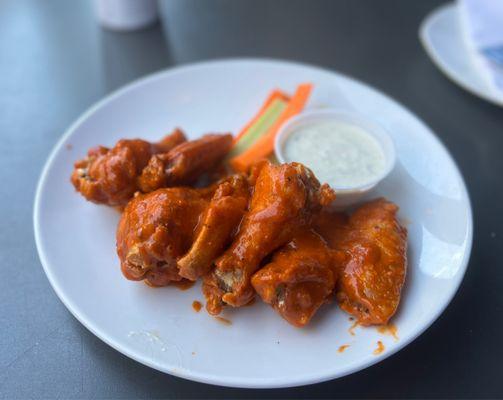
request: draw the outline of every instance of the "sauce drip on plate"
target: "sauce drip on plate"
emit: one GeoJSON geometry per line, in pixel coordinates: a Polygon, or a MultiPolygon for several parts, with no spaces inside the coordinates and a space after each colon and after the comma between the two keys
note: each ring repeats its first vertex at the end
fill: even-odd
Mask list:
{"type": "Polygon", "coordinates": [[[199,312],[201,310],[202,306],[201,302],[200,302],[196,300],[194,302],[193,300],[192,307],[195,312],[199,312]]]}
{"type": "Polygon", "coordinates": [[[195,282],[185,279],[181,279],[183,280],[171,282],[171,284],[181,290],[187,290],[192,287],[195,283],[195,282]]]}
{"type": "Polygon", "coordinates": [[[344,344],[346,345],[342,345],[338,348],[338,352],[340,353],[343,353],[350,345],[348,344],[344,344]]]}
{"type": "Polygon", "coordinates": [[[215,316],[214,318],[221,323],[228,326],[232,325],[232,321],[229,320],[225,318],[219,316],[215,316]]]}
{"type": "Polygon", "coordinates": [[[355,335],[354,329],[359,326],[359,322],[357,321],[355,321],[348,330],[348,331],[352,336],[356,336],[355,335]]]}
{"type": "Polygon", "coordinates": [[[399,338],[397,334],[398,331],[396,326],[395,325],[390,323],[390,324],[379,326],[378,325],[377,330],[380,334],[389,335],[393,337],[396,342],[399,338]]]}
{"type": "Polygon", "coordinates": [[[374,355],[378,355],[382,353],[385,349],[385,347],[381,340],[377,342],[377,347],[373,352],[374,355]]]}

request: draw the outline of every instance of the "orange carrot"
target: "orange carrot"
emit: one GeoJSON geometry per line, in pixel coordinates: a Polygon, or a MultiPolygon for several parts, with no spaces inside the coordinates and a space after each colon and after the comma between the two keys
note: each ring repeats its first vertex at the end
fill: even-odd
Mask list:
{"type": "Polygon", "coordinates": [[[273,151],[275,137],[280,127],[289,119],[302,111],[307,101],[312,90],[312,84],[306,83],[298,86],[296,92],[291,98],[286,108],[275,123],[271,127],[268,132],[255,142],[255,144],[242,153],[230,160],[230,164],[235,170],[244,172],[256,161],[266,157],[273,151]]]}
{"type": "Polygon", "coordinates": [[[234,139],[234,144],[236,144],[239,140],[247,131],[262,115],[267,109],[272,102],[276,99],[280,99],[285,101],[289,101],[289,97],[284,93],[278,89],[274,89],[270,94],[258,112],[248,123],[239,133],[234,139]]]}

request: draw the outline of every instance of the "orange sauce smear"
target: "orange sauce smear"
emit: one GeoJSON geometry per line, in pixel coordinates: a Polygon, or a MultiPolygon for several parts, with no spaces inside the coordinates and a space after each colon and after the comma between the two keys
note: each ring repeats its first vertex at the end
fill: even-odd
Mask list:
{"type": "Polygon", "coordinates": [[[351,346],[347,344],[343,345],[342,345],[338,348],[338,352],[341,353],[342,353],[349,347],[351,346]]]}
{"type": "Polygon", "coordinates": [[[256,299],[254,296],[248,303],[244,305],[245,307],[254,305],[256,301],[256,299]]]}
{"type": "Polygon", "coordinates": [[[232,321],[229,320],[225,318],[219,316],[215,316],[214,318],[221,323],[228,326],[231,325],[232,325],[232,321]]]}
{"type": "Polygon", "coordinates": [[[172,285],[177,287],[178,289],[182,290],[186,290],[192,287],[195,283],[195,282],[186,279],[182,279],[181,281],[176,282],[172,282],[172,285]]]}
{"type": "Polygon", "coordinates": [[[355,335],[354,329],[359,326],[359,322],[357,321],[356,320],[348,330],[348,331],[352,336],[356,336],[355,335]]]}
{"type": "Polygon", "coordinates": [[[378,355],[382,353],[385,349],[385,347],[381,340],[377,342],[377,347],[373,352],[374,355],[378,355]]]}
{"type": "Polygon", "coordinates": [[[193,300],[192,307],[195,312],[199,312],[201,310],[202,306],[201,302],[200,302],[196,300],[194,302],[193,300]]]}
{"type": "Polygon", "coordinates": [[[377,330],[380,334],[389,335],[393,337],[396,342],[397,340],[398,342],[399,338],[397,334],[398,331],[396,326],[393,324],[389,324],[387,325],[378,326],[377,329],[377,330]]]}

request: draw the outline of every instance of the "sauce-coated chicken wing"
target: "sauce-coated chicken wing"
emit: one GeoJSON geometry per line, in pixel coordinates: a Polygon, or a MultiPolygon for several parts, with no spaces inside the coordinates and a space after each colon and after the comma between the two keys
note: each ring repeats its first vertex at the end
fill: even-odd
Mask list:
{"type": "Polygon", "coordinates": [[[128,203],[120,219],[117,230],[117,252],[121,262],[121,268],[125,277],[132,280],[145,280],[154,286],[164,286],[173,281],[178,281],[183,278],[178,274],[177,260],[188,251],[193,241],[197,225],[212,195],[211,191],[186,188],[164,188],[148,194],[139,194],[128,203]]]}
{"type": "Polygon", "coordinates": [[[105,204],[111,206],[124,206],[133,196],[138,189],[137,179],[153,154],[166,152],[185,141],[185,135],[179,130],[175,130],[172,134],[168,135],[158,143],[151,143],[140,139],[126,140],[121,140],[111,149],[101,146],[90,150],[87,157],[75,163],[75,168],[71,176],[71,180],[76,190],[80,192],[86,199],[99,204],[105,204]]]}
{"type": "Polygon", "coordinates": [[[310,224],[313,212],[318,211],[322,206],[331,202],[335,196],[333,191],[326,185],[321,185],[309,169],[298,163],[284,164],[278,166],[267,163],[262,166],[257,176],[248,211],[241,222],[240,229],[232,245],[215,263],[215,269],[204,278],[203,289],[207,302],[207,310],[212,314],[219,314],[224,303],[237,307],[247,304],[255,296],[250,281],[251,275],[258,269],[262,260],[273,251],[290,241],[298,231],[310,224]]]}
{"type": "Polygon", "coordinates": [[[349,216],[344,212],[335,210],[329,207],[324,207],[319,213],[315,215],[313,219],[312,228],[323,237],[332,249],[341,249],[341,243],[347,235],[349,228],[349,216]]]}
{"type": "Polygon", "coordinates": [[[386,324],[395,312],[399,304],[401,291],[405,279],[407,264],[407,230],[399,224],[396,216],[398,209],[396,205],[383,199],[378,199],[363,205],[353,213],[349,221],[349,228],[343,237],[336,239],[341,247],[346,253],[347,258],[339,278],[337,293],[337,298],[341,308],[357,317],[361,325],[386,324]]]}
{"type": "Polygon", "coordinates": [[[120,220],[117,231],[117,248],[123,272],[128,279],[137,280],[144,279],[153,286],[164,286],[173,281],[178,281],[184,278],[194,280],[208,272],[214,260],[231,240],[246,210],[249,196],[249,186],[246,177],[242,175],[233,175],[207,188],[197,189],[184,187],[159,189],[146,195],[139,194],[128,203],[120,220]]]}
{"type": "Polygon", "coordinates": [[[184,143],[174,148],[170,151],[166,153],[153,156],[139,178],[139,186],[144,193],[150,192],[163,187],[189,185],[193,183],[205,172],[210,171],[218,165],[228,153],[232,145],[232,135],[228,134],[208,134],[198,139],[184,143]]]}
{"type": "Polygon", "coordinates": [[[251,281],[254,288],[263,301],[269,304],[285,319],[294,326],[301,327],[306,325],[321,305],[328,301],[333,293],[337,277],[337,269],[336,269],[338,253],[328,247],[324,240],[314,231],[306,229],[286,245],[275,252],[272,261],[254,274],[251,281]]]}

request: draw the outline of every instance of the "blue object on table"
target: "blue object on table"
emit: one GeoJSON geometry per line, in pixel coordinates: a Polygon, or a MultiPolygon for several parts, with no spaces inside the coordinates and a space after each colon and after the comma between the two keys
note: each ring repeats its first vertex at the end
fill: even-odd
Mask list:
{"type": "Polygon", "coordinates": [[[459,0],[460,12],[462,25],[464,32],[466,41],[476,64],[480,71],[495,93],[499,95],[503,96],[503,1],[499,0],[459,0]]]}
{"type": "Polygon", "coordinates": [[[501,65],[503,65],[503,46],[497,46],[495,47],[491,47],[483,49],[483,52],[486,57],[492,61],[501,65]]]}

